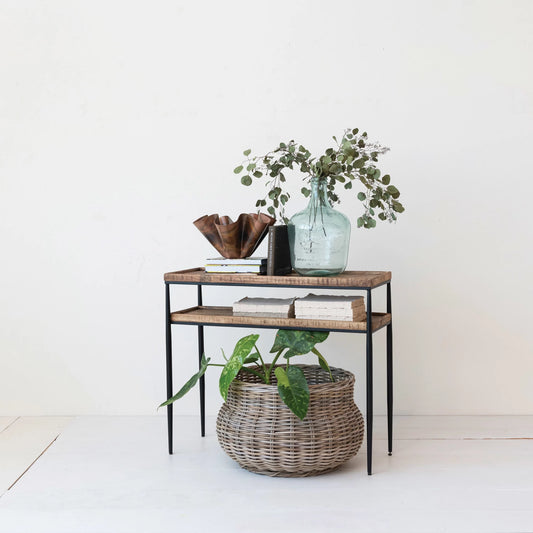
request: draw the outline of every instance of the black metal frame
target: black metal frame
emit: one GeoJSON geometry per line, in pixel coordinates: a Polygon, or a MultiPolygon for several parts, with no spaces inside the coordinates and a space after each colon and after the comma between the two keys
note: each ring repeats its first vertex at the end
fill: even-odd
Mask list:
{"type": "MultiPolygon", "coordinates": [[[[367,294],[367,325],[366,330],[355,330],[320,328],[308,328],[309,330],[341,332],[346,333],[364,333],[366,337],[366,398],[367,402],[366,411],[367,433],[367,474],[372,475],[373,410],[373,334],[380,329],[372,332],[372,290],[386,284],[386,292],[387,311],[391,316],[390,323],[386,325],[387,331],[386,355],[387,359],[387,417],[388,439],[388,454],[392,456],[393,434],[393,354],[391,282],[387,281],[374,287],[340,286],[312,286],[268,284],[255,284],[215,282],[205,283],[173,281],[165,281],[165,315],[166,337],[166,379],[167,399],[173,395],[172,374],[172,335],[171,328],[172,324],[187,325],[194,325],[198,327],[198,348],[199,366],[204,352],[204,325],[213,326],[276,329],[294,329],[289,326],[258,326],[247,324],[218,324],[191,322],[172,322],[170,304],[170,285],[196,285],[198,306],[203,306],[202,286],[206,285],[223,286],[238,286],[292,288],[309,288],[355,290],[364,290],[367,294]]],[[[205,437],[205,376],[201,376],[200,381],[200,407],[201,435],[205,437]]],[[[173,453],[173,405],[169,404],[167,408],[168,442],[169,455],[173,453]]]]}

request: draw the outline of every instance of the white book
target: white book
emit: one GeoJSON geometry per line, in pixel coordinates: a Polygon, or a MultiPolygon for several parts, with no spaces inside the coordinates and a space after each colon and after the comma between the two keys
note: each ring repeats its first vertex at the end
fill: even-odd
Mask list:
{"type": "Polygon", "coordinates": [[[266,266],[267,258],[265,257],[251,257],[245,258],[229,259],[221,257],[216,258],[210,258],[206,259],[206,265],[260,265],[265,264],[266,266]]]}
{"type": "Polygon", "coordinates": [[[233,313],[242,313],[260,315],[266,316],[274,314],[287,317],[291,317],[294,316],[294,298],[281,299],[279,298],[252,298],[246,297],[233,304],[233,313]]]}
{"type": "Polygon", "coordinates": [[[252,312],[235,312],[234,310],[233,315],[236,316],[246,316],[255,317],[288,318],[295,318],[287,312],[284,313],[268,312],[265,311],[256,313],[252,312]]]}
{"type": "Polygon", "coordinates": [[[257,274],[262,273],[266,273],[266,266],[260,265],[238,265],[205,265],[205,273],[255,273],[257,274]]]}
{"type": "Polygon", "coordinates": [[[364,298],[360,296],[316,295],[312,293],[303,298],[299,298],[295,303],[295,310],[312,309],[335,309],[350,310],[364,305],[364,298]]]}
{"type": "Polygon", "coordinates": [[[339,316],[323,315],[303,315],[297,314],[295,318],[300,319],[325,320],[340,321],[365,321],[364,317],[359,318],[361,319],[354,320],[354,316],[346,315],[339,316]]]}
{"type": "Polygon", "coordinates": [[[297,317],[304,314],[311,316],[322,316],[326,315],[332,317],[340,316],[344,316],[353,317],[357,313],[364,312],[363,308],[355,310],[353,309],[338,309],[316,308],[306,308],[308,309],[295,308],[296,313],[297,317]]]}

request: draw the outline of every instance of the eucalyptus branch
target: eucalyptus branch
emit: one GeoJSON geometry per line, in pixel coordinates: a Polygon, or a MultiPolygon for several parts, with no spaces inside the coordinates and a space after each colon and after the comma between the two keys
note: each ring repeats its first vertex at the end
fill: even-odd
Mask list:
{"type": "MultiPolygon", "coordinates": [[[[251,153],[250,149],[243,152],[247,159],[233,170],[235,174],[240,174],[247,168],[240,182],[246,186],[252,185],[254,179],[261,179],[264,175],[272,179],[266,181],[267,192],[265,196],[257,200],[255,205],[258,210],[266,206],[268,213],[287,223],[288,219],[285,215],[285,208],[291,194],[283,190],[283,184],[286,180],[283,170],[287,168],[293,170],[297,168],[304,175],[303,180],[307,183],[313,177],[326,181],[328,198],[332,204],[340,203],[340,199],[335,189],[342,184],[345,189],[352,189],[354,181],[358,181],[365,189],[357,194],[357,198],[363,203],[365,213],[357,219],[357,227],[371,228],[376,226],[376,210],[378,211],[377,218],[391,222],[396,220],[397,214],[404,211],[402,204],[397,200],[400,194],[397,188],[390,184],[390,175],[381,176],[381,172],[376,166],[379,156],[385,154],[389,149],[376,142],[370,142],[366,132],[361,133],[356,129],[346,129],[340,141],[333,137],[337,148],[329,148],[318,158],[312,157],[310,152],[302,145],[292,140],[279,146],[262,156],[249,157],[251,153]]],[[[301,192],[307,198],[311,192],[308,187],[302,187],[301,192]]]]}

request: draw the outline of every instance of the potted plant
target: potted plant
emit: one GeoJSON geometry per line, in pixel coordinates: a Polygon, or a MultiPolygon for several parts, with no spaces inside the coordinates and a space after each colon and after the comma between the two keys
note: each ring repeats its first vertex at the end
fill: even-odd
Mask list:
{"type": "Polygon", "coordinates": [[[364,431],[363,417],[353,401],[354,376],[350,372],[330,367],[315,345],[328,338],[329,332],[310,331],[278,330],[270,353],[274,354],[271,363],[266,363],[256,345],[260,335],[252,334],[242,338],[237,342],[232,354],[225,364],[214,364],[203,356],[200,370],[185,383],[178,393],[160,405],[165,406],[184,396],[198,381],[210,365],[223,367],[219,382],[220,392],[225,401],[217,417],[217,435],[222,448],[243,467],[257,473],[280,476],[307,476],[326,472],[336,468],[356,454],[362,443],[364,431]],[[292,365],[292,357],[314,353],[318,359],[318,365],[292,365]],[[276,364],[280,358],[286,360],[283,365],[276,364]]]}
{"type": "Polygon", "coordinates": [[[369,142],[367,133],[354,129],[346,129],[340,140],[333,136],[336,146],[328,148],[319,157],[315,157],[302,145],[292,140],[287,143],[282,142],[275,148],[262,156],[251,156],[250,148],[243,152],[247,159],[234,169],[235,174],[241,175],[241,183],[247,187],[255,181],[264,181],[267,191],[265,195],[257,200],[255,205],[259,209],[266,206],[269,213],[288,225],[291,254],[294,269],[302,275],[333,275],[342,272],[346,266],[351,225],[349,219],[331,207],[340,202],[339,189],[354,190],[354,183],[361,185],[356,197],[363,203],[364,213],[356,219],[357,228],[372,228],[376,226],[376,219],[392,222],[405,210],[398,200],[401,192],[391,183],[389,174],[383,175],[377,165],[379,156],[390,150],[376,142],[369,142]],[[303,174],[304,186],[300,189],[303,196],[311,198],[308,207],[288,220],[285,210],[291,195],[285,188],[287,170],[296,170],[303,174]]]}

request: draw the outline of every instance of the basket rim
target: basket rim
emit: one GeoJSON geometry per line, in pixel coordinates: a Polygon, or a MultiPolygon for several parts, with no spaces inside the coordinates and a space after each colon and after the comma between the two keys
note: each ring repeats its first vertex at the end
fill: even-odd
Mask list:
{"type": "MultiPolygon", "coordinates": [[[[336,367],[330,367],[331,371],[336,371],[345,377],[342,380],[333,382],[329,381],[324,381],[324,383],[310,384],[308,386],[310,390],[315,390],[322,388],[345,386],[355,382],[355,375],[351,372],[342,368],[336,367]]],[[[236,385],[240,387],[252,387],[250,388],[262,387],[275,389],[277,394],[277,384],[267,384],[261,381],[256,382],[239,380],[238,378],[242,371],[241,369],[232,382],[232,385],[236,385]]],[[[290,365],[295,366],[304,369],[304,368],[319,369],[327,375],[327,372],[319,365],[305,364],[290,365]]],[[[282,365],[276,365],[272,368],[285,367],[283,363],[282,365]]]]}

